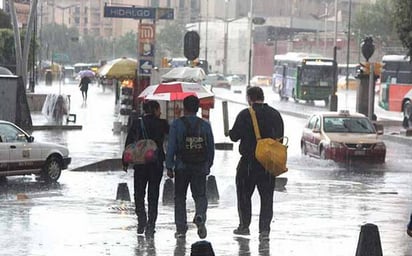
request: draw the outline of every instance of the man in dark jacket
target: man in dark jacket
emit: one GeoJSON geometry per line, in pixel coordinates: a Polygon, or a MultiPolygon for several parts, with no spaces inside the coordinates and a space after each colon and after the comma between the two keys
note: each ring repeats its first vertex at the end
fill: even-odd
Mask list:
{"type": "MultiPolygon", "coordinates": [[[[130,118],[131,122],[125,144],[126,146],[140,139],[143,139],[142,122],[143,122],[146,133],[148,137],[156,142],[158,149],[158,156],[156,161],[151,163],[134,165],[134,188],[135,210],[138,221],[137,233],[141,234],[145,233],[146,237],[152,238],[155,232],[155,225],[158,213],[158,203],[160,183],[163,176],[163,163],[165,159],[165,155],[163,145],[166,136],[169,130],[168,120],[160,119],[160,104],[156,101],[151,100],[143,104],[144,115],[140,118],[130,118]],[[146,187],[148,191],[148,212],[146,213],[145,203],[146,187]]],[[[127,165],[123,167],[127,170],[127,165]]]]}
{"type": "Polygon", "coordinates": [[[184,117],[176,119],[171,125],[166,156],[166,167],[168,171],[168,176],[171,178],[175,177],[175,218],[176,230],[175,237],[178,239],[184,239],[188,228],[187,224],[186,199],[187,190],[190,183],[191,192],[195,203],[195,214],[193,222],[197,225],[199,238],[205,238],[207,235],[205,224],[206,220],[206,214],[208,203],[206,193],[206,176],[210,173],[210,169],[213,164],[214,156],[214,139],[210,124],[204,120],[196,116],[199,108],[199,99],[195,96],[188,96],[183,100],[184,110],[184,117]],[[191,155],[193,159],[187,159],[184,155],[185,148],[190,147],[197,148],[204,147],[203,154],[199,154],[199,161],[190,161],[198,157],[194,154],[191,155]],[[199,138],[188,141],[187,133],[193,133],[193,129],[199,134],[199,138]],[[198,144],[198,139],[205,143],[198,144]]]}
{"type": "MultiPolygon", "coordinates": [[[[239,219],[240,222],[238,228],[233,231],[236,235],[250,235],[249,227],[251,220],[252,207],[251,198],[256,186],[260,195],[261,205],[259,220],[259,238],[264,240],[269,239],[270,226],[273,216],[273,199],[275,184],[275,178],[269,173],[264,168],[255,157],[256,144],[256,139],[249,109],[245,108],[239,113],[232,128],[229,132],[230,139],[235,142],[240,140],[239,149],[241,157],[237,167],[236,180],[237,200],[239,219]]],[[[279,112],[275,109],[264,103],[264,95],[261,87],[250,87],[247,91],[247,99],[250,106],[254,109],[262,138],[283,138],[284,134],[284,127],[283,120],[279,112]]]]}

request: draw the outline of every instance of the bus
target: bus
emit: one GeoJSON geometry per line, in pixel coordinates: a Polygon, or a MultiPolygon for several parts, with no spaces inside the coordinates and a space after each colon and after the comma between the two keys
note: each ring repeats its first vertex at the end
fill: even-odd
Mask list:
{"type": "Polygon", "coordinates": [[[410,58],[403,55],[384,55],[382,58],[383,67],[381,73],[381,88],[379,94],[379,106],[384,109],[390,111],[404,112],[406,102],[404,102],[405,95],[412,89],[412,63],[410,62],[410,58]]]}
{"type": "Polygon", "coordinates": [[[281,100],[288,100],[290,96],[297,102],[301,100],[311,101],[316,100],[324,100],[327,107],[329,103],[329,96],[333,93],[334,69],[336,66],[336,62],[332,59],[312,54],[291,52],[284,54],[274,56],[274,71],[272,87],[274,91],[278,91],[281,100]]]}

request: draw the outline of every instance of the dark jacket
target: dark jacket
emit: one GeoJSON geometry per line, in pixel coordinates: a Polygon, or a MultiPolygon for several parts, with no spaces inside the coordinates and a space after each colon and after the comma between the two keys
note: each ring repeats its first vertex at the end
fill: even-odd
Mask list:
{"type": "MultiPolygon", "coordinates": [[[[254,158],[255,151],[256,147],[256,139],[250,113],[248,107],[239,113],[232,128],[229,132],[230,139],[235,142],[240,141],[239,147],[239,151],[242,157],[250,160],[254,158]]],[[[284,125],[283,120],[279,112],[265,103],[254,103],[252,107],[255,111],[258,124],[262,138],[282,138],[284,135],[284,125]]]]}
{"type": "MultiPolygon", "coordinates": [[[[163,145],[165,139],[165,135],[169,133],[169,125],[167,120],[159,118],[151,114],[149,114],[142,117],[144,124],[146,132],[149,138],[155,141],[159,149],[159,160],[164,161],[165,159],[165,154],[164,150],[163,145]]],[[[140,139],[143,139],[143,136],[141,127],[140,118],[131,119],[131,123],[129,127],[128,132],[126,139],[125,146],[126,146],[140,139]]]]}

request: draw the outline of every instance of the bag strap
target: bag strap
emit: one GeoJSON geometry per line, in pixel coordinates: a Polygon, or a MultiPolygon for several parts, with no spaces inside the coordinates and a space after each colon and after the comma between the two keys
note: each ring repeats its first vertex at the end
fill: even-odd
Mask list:
{"type": "Polygon", "coordinates": [[[256,140],[262,139],[261,138],[260,131],[258,125],[255,111],[254,110],[252,107],[249,107],[249,110],[251,117],[253,125],[256,138],[256,140]]]}
{"type": "Polygon", "coordinates": [[[148,135],[146,131],[144,123],[143,118],[140,118],[141,127],[142,131],[143,138],[145,139],[149,139],[148,135]]]}

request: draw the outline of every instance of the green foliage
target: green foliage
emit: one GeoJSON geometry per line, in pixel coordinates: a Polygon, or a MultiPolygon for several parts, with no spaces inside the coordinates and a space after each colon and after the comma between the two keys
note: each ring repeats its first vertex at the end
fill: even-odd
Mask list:
{"type": "Polygon", "coordinates": [[[412,15],[411,17],[412,10],[412,6],[410,0],[395,0],[393,13],[393,17],[396,29],[396,30],[403,45],[405,47],[408,49],[408,56],[412,57],[412,15]]]}
{"type": "Polygon", "coordinates": [[[385,45],[396,45],[398,38],[395,30],[394,29],[394,23],[391,15],[393,6],[392,0],[377,0],[376,3],[366,3],[361,6],[355,14],[352,24],[352,31],[360,33],[359,36],[362,38],[366,36],[371,36],[375,39],[381,40],[385,45]]]}
{"type": "Polygon", "coordinates": [[[10,67],[11,66],[15,66],[16,61],[15,59],[14,42],[14,38],[13,31],[10,29],[0,29],[0,66],[6,66],[10,67]]]}
{"type": "Polygon", "coordinates": [[[3,10],[0,9],[0,29],[3,28],[5,28],[12,29],[12,25],[11,23],[10,16],[6,14],[3,10]]]}
{"type": "Polygon", "coordinates": [[[164,57],[179,57],[183,56],[183,40],[185,32],[186,32],[185,25],[180,23],[176,21],[168,22],[165,25],[157,35],[157,46],[156,44],[157,55],[159,58],[164,57]]]}

